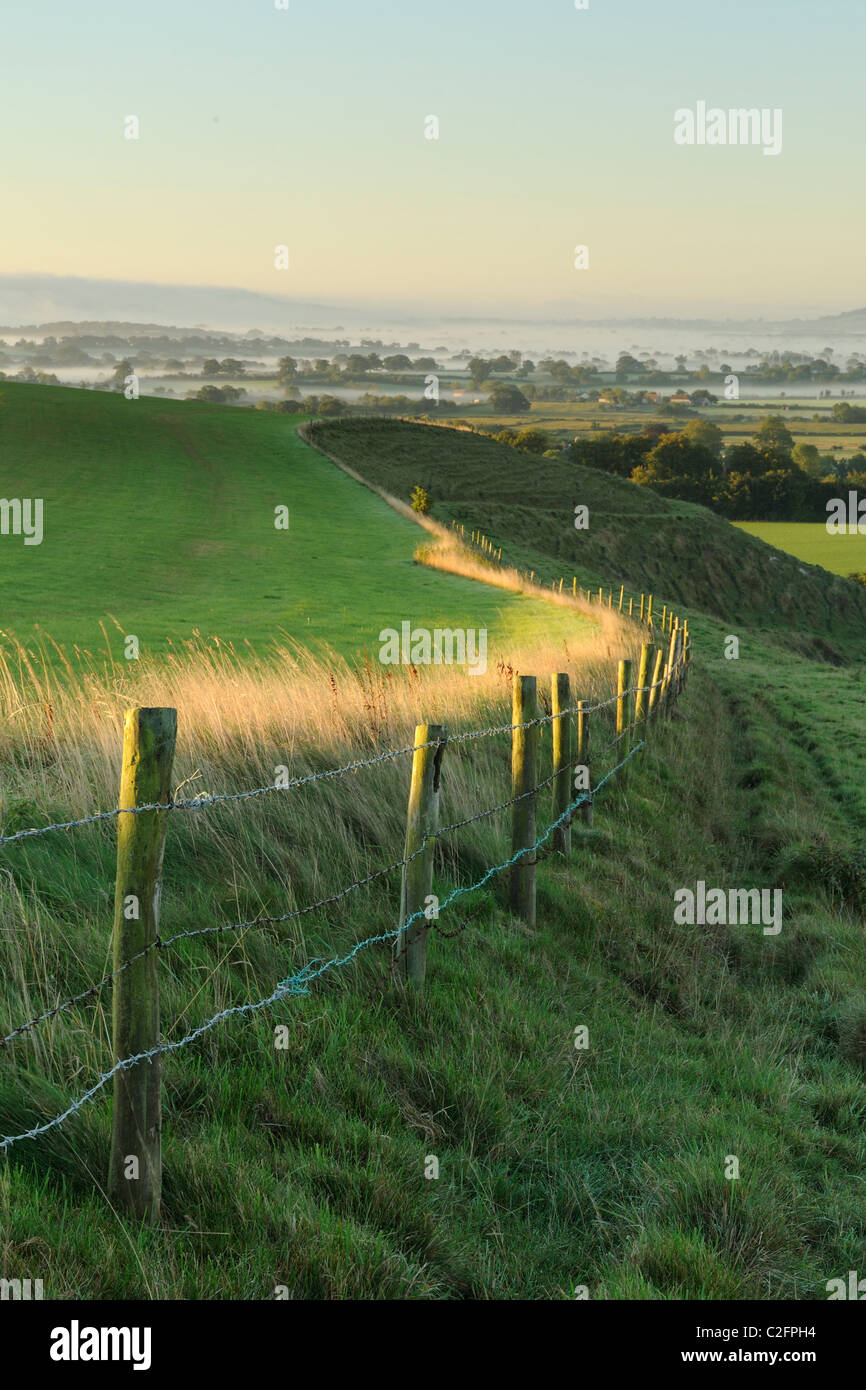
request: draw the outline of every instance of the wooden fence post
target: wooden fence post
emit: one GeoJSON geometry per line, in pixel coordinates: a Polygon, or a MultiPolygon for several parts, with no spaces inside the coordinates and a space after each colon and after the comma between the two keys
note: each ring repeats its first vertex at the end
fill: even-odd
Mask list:
{"type": "MultiPolygon", "coordinates": [[[[404,857],[416,856],[403,866],[399,926],[403,926],[409,917],[425,909],[432,887],[433,862],[438,826],[441,763],[447,737],[442,725],[417,725],[416,729],[408,808],[404,857]]],[[[426,970],[426,954],[429,920],[425,917],[414,921],[395,938],[396,973],[400,979],[419,989],[423,989],[426,970]]]]}
{"type": "Polygon", "coordinates": [[[640,607],[639,620],[642,624],[644,622],[645,606],[645,597],[644,593],[641,593],[640,600],[640,607]]]}
{"type": "Polygon", "coordinates": [[[663,647],[658,648],[656,655],[651,683],[648,707],[648,713],[653,715],[658,704],[659,698],[661,692],[659,683],[661,679],[662,667],[664,656],[663,647]]]}
{"type": "Polygon", "coordinates": [[[637,682],[638,688],[636,692],[634,709],[635,729],[636,734],[646,740],[647,713],[648,693],[646,687],[648,683],[651,657],[654,650],[653,644],[645,643],[641,648],[637,682]]]}
{"type": "MultiPolygon", "coordinates": [[[[631,681],[632,661],[625,659],[618,662],[618,680],[616,714],[617,762],[628,756],[630,749],[629,710],[629,697],[628,692],[631,681]]],[[[628,768],[623,770],[623,781],[627,779],[628,768]]]]}
{"type": "MultiPolygon", "coordinates": [[[[112,1006],[113,1062],[154,1049],[159,1043],[159,1005],[157,947],[162,868],[167,811],[146,811],[118,816],[113,957],[113,970],[121,970],[114,981],[112,1006]],[[145,954],[121,971],[124,962],[146,950],[145,954]]],[[[112,1129],[107,1192],[113,1204],[135,1219],[159,1220],[161,1195],[161,1057],[157,1056],[114,1074],[112,1129]]],[[[126,711],[119,802],[121,812],[147,804],[169,804],[177,725],[175,708],[134,708],[126,711]]]]}
{"type": "Polygon", "coordinates": [[[674,693],[675,700],[678,700],[683,686],[683,662],[684,644],[683,640],[684,636],[683,630],[677,618],[675,626],[676,638],[674,693]]]}
{"type": "Polygon", "coordinates": [[[630,595],[629,601],[628,614],[629,618],[633,618],[633,613],[634,597],[630,595]]]}
{"type": "MultiPolygon", "coordinates": [[[[529,723],[532,727],[512,729],[512,798],[521,798],[512,805],[512,855],[533,846],[536,840],[537,762],[538,726],[532,723],[537,717],[536,677],[515,674],[513,684],[512,724],[516,726],[529,723]]],[[[529,925],[534,927],[536,918],[536,861],[535,852],[523,854],[510,868],[510,908],[529,925]]]]}
{"type": "Polygon", "coordinates": [[[621,614],[623,608],[624,590],[624,585],[621,585],[618,606],[618,610],[621,614]]]}
{"type": "MultiPolygon", "coordinates": [[[[567,810],[573,799],[572,790],[572,740],[573,717],[568,711],[570,706],[570,682],[568,674],[556,673],[551,676],[552,745],[553,755],[552,771],[556,774],[553,786],[553,820],[558,820],[567,810]]],[[[571,852],[571,835],[570,822],[567,818],[554,832],[554,848],[568,859],[571,852]]]]}
{"type": "Polygon", "coordinates": [[[676,653],[677,634],[674,631],[671,635],[668,647],[668,654],[665,667],[664,680],[662,691],[664,704],[668,709],[671,699],[671,685],[674,669],[676,653]]]}
{"type": "MultiPolygon", "coordinates": [[[[588,784],[584,791],[591,793],[591,784],[589,730],[589,723],[588,702],[579,699],[576,703],[577,712],[577,737],[576,766],[586,766],[588,773],[588,784]]],[[[582,817],[585,826],[591,829],[593,825],[593,805],[590,793],[581,805],[582,817]]]]}
{"type": "Polygon", "coordinates": [[[648,626],[652,627],[653,623],[652,612],[653,596],[651,593],[648,597],[646,619],[648,626]]]}

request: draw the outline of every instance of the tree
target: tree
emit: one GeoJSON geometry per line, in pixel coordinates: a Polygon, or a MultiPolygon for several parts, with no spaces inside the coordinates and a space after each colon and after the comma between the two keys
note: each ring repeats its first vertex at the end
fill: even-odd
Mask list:
{"type": "Polygon", "coordinates": [[[716,459],[721,457],[724,438],[722,431],[719,427],[709,421],[701,419],[697,419],[689,422],[683,429],[681,433],[692,442],[707,448],[716,459]]]}
{"type": "Polygon", "coordinates": [[[493,371],[502,373],[515,372],[517,364],[506,355],[500,355],[494,359],[491,365],[493,371]]]}
{"type": "Polygon", "coordinates": [[[518,387],[510,383],[498,382],[493,387],[490,393],[489,402],[495,410],[510,413],[514,413],[531,410],[531,404],[518,387]]]}
{"type": "Polygon", "coordinates": [[[278,379],[281,384],[286,384],[292,381],[297,374],[297,362],[292,356],[283,356],[278,360],[277,367],[277,373],[278,379]]]}
{"type": "Polygon", "coordinates": [[[220,370],[219,363],[217,359],[210,358],[203,361],[201,376],[211,376],[218,375],[220,370]]]}
{"type": "Polygon", "coordinates": [[[109,389],[113,389],[121,392],[125,390],[126,383],[126,379],[129,375],[134,373],[134,368],[132,363],[127,359],[122,359],[115,367],[111,376],[109,389]]]}
{"type": "Polygon", "coordinates": [[[639,480],[652,486],[655,480],[692,479],[707,478],[713,470],[715,457],[707,447],[700,443],[695,443],[687,437],[685,431],[666,434],[646,455],[644,464],[638,468],[632,476],[637,482],[636,473],[642,474],[639,480]]]}
{"type": "Polygon", "coordinates": [[[478,357],[471,357],[468,363],[471,384],[476,389],[480,388],[490,375],[491,369],[491,363],[485,359],[478,357]]]}
{"type": "Polygon", "coordinates": [[[632,355],[628,353],[621,353],[617,360],[616,367],[616,374],[618,378],[628,376],[629,374],[640,373],[644,371],[644,365],[632,355]]]}
{"type": "Polygon", "coordinates": [[[413,489],[411,497],[411,503],[413,511],[420,514],[425,514],[429,512],[431,508],[431,500],[429,495],[425,489],[420,485],[416,485],[413,489]]]}
{"type": "Polygon", "coordinates": [[[410,369],[412,365],[410,358],[404,354],[396,354],[384,357],[383,366],[390,371],[405,371],[410,369]]]}
{"type": "Polygon", "coordinates": [[[550,447],[550,441],[545,431],[537,427],[526,427],[518,432],[515,441],[515,446],[523,451],[534,454],[541,455],[550,447]]]}
{"type": "Polygon", "coordinates": [[[742,477],[758,477],[769,471],[769,462],[767,456],[749,442],[744,442],[728,448],[725,455],[725,470],[729,477],[736,475],[742,477]]]}
{"type": "Polygon", "coordinates": [[[790,468],[794,441],[792,434],[780,416],[768,416],[762,422],[754,437],[755,447],[772,461],[767,466],[771,469],[779,469],[790,468]]]}
{"type": "Polygon", "coordinates": [[[792,451],[792,460],[799,469],[813,477],[818,477],[820,470],[820,455],[816,445],[804,442],[797,442],[792,451]]]}

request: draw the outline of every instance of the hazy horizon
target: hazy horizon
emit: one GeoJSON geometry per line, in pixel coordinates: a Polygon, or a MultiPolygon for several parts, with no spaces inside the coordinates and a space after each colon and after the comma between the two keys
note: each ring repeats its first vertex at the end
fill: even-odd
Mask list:
{"type": "Polygon", "coordinates": [[[485,328],[510,333],[546,328],[568,332],[633,327],[703,331],[777,331],[806,337],[832,331],[841,336],[862,336],[866,330],[866,310],[849,303],[840,313],[857,317],[849,326],[832,310],[761,316],[715,315],[696,306],[692,314],[569,315],[560,304],[549,313],[451,313],[441,308],[435,313],[421,305],[359,299],[303,301],[292,295],[268,294],[243,287],[114,280],[98,277],[0,274],[0,326],[13,328],[63,322],[79,323],[91,320],[242,333],[260,329],[264,334],[283,334],[300,330],[361,332],[398,330],[434,332],[437,324],[448,325],[452,332],[485,328]]]}

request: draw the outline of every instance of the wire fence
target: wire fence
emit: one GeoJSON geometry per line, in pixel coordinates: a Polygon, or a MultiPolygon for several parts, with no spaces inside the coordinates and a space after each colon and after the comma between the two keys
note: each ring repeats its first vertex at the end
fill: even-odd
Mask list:
{"type": "MultiPolygon", "coordinates": [[[[0,838],[0,849],[28,838],[144,812],[194,811],[312,785],[413,754],[413,780],[421,753],[505,733],[512,734],[512,758],[529,732],[559,720],[560,731],[576,716],[588,731],[587,717],[617,707],[617,735],[594,754],[593,764],[613,748],[624,754],[591,788],[568,800],[539,835],[532,834],[531,843],[516,844],[513,821],[511,855],[490,866],[472,882],[454,887],[438,905],[434,917],[425,906],[401,913],[396,927],[367,936],[342,955],[313,958],[274,986],[264,997],[222,1009],[175,1041],[162,1041],[120,1057],[59,1114],[20,1133],[0,1137],[0,1152],[7,1154],[15,1144],[38,1137],[64,1124],[99,1094],[110,1080],[144,1063],[179,1051],[228,1019],[254,1014],[284,999],[308,994],[312,983],[329,972],[346,967],[371,946],[401,941],[381,986],[387,984],[418,934],[409,931],[421,922],[423,937],[434,927],[445,939],[458,936],[468,923],[450,932],[440,927],[437,915],[459,900],[486,887],[496,876],[535,864],[549,841],[571,824],[578,809],[591,807],[597,794],[645,747],[650,713],[674,702],[684,682],[691,651],[686,637],[678,646],[672,642],[671,656],[660,678],[632,683],[621,679],[617,694],[593,704],[584,701],[535,717],[425,740],[292,780],[239,792],[181,800],[151,801],[17,832],[0,838]],[[642,703],[634,705],[633,716],[622,717],[631,707],[631,697],[639,695],[642,703]]],[[[530,801],[534,808],[539,792],[571,775],[571,760],[525,790],[480,811],[424,834],[418,848],[327,896],[279,915],[261,915],[245,921],[201,927],[163,938],[158,934],[94,984],[30,1018],[0,1037],[0,1049],[7,1048],[37,1027],[90,1000],[145,958],[188,940],[286,924],[337,904],[363,888],[402,870],[404,890],[410,865],[425,857],[432,873],[432,851],[448,835],[530,801]]],[[[642,671],[646,670],[647,644],[642,655],[642,671]]],[[[630,670],[630,663],[620,663],[620,672],[630,670]]],[[[588,744],[581,751],[589,764],[588,744]]]]}
{"type": "MultiPolygon", "coordinates": [[[[67,1109],[49,1121],[16,1135],[0,1137],[0,1149],[5,1151],[22,1140],[33,1139],[60,1125],[83,1108],[117,1074],[156,1057],[176,1052],[230,1018],[260,1011],[287,997],[308,994],[311,983],[333,969],[349,965],[361,951],[371,946],[394,940],[425,915],[423,909],[418,909],[396,928],[362,939],[345,955],[325,960],[316,957],[277,985],[272,992],[260,1000],[233,1006],[217,1013],[176,1041],[161,1043],[150,1049],[121,1059],[99,1077],[95,1084],[69,1105],[67,1109]]],[[[591,794],[583,792],[536,840],[532,846],[522,848],[504,861],[491,867],[475,882],[455,888],[438,904],[440,912],[458,899],[483,888],[496,876],[534,852],[550,839],[556,829],[567,821],[591,794]]],[[[596,785],[593,796],[645,745],[641,741],[596,785]]]]}
{"type": "MultiPolygon", "coordinates": [[[[20,830],[10,835],[0,837],[0,848],[25,839],[115,819],[122,815],[136,815],[154,811],[198,811],[214,805],[244,801],[276,792],[288,791],[338,777],[414,753],[417,747],[429,747],[434,745],[425,743],[386,751],[369,759],[354,762],[291,780],[284,785],[274,783],[240,792],[195,797],[106,810],[73,820],[20,830]]],[[[545,715],[516,724],[506,724],[449,735],[448,742],[454,744],[548,724],[557,718],[578,713],[577,706],[555,714],[545,715]]],[[[591,714],[614,705],[621,696],[616,695],[594,705],[587,705],[581,712],[591,714]]],[[[641,688],[649,692],[664,685],[661,679],[651,685],[642,687],[632,686],[624,693],[631,695],[641,688]]]]}

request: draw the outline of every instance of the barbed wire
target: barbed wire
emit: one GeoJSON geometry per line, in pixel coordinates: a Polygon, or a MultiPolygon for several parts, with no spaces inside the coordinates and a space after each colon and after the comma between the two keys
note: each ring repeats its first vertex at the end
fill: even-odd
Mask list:
{"type": "MultiPolygon", "coordinates": [[[[572,706],[561,711],[520,723],[511,723],[460,733],[386,752],[369,759],[357,761],[334,769],[329,769],[291,780],[283,786],[274,783],[240,792],[206,795],[161,803],[150,803],[133,807],[120,807],[72,820],[24,829],[7,836],[0,836],[0,848],[27,838],[40,836],[54,831],[67,830],[127,815],[183,810],[194,811],[218,804],[244,801],[280,791],[289,791],[379,764],[426,748],[472,740],[539,726],[570,715],[587,715],[598,712],[641,690],[647,693],[663,685],[668,677],[663,676],[652,685],[632,686],[594,705],[572,706]]],[[[679,662],[671,674],[675,674],[682,668],[679,662]]]]}
{"type": "MultiPolygon", "coordinates": [[[[328,897],[278,916],[259,917],[237,923],[195,929],[163,939],[158,935],[144,947],[94,984],[13,1029],[0,1039],[0,1049],[40,1025],[96,995],[104,987],[115,980],[135,963],[155,950],[168,948],[179,941],[200,936],[242,931],[268,925],[280,925],[320,910],[342,900],[354,891],[407,866],[426,849],[422,846],[415,852],[356,881],[328,897]]],[[[552,783],[560,774],[560,768],[530,790],[438,830],[427,839],[437,839],[473,823],[492,816],[537,793],[552,783]]],[[[592,754],[596,760],[637,729],[640,721],[632,721],[624,731],[592,754]]],[[[436,746],[449,740],[434,740],[420,747],[436,746]]],[[[534,720],[527,724],[509,727],[528,727],[534,720]]]]}
{"type": "MultiPolygon", "coordinates": [[[[427,913],[425,909],[417,909],[398,927],[358,942],[346,955],[326,960],[317,956],[294,974],[279,982],[270,995],[260,1000],[230,1007],[219,1012],[178,1040],[159,1044],[155,1047],[119,1060],[109,1069],[101,1074],[95,1084],[69,1105],[65,1111],[46,1122],[20,1134],[0,1138],[0,1151],[7,1152],[16,1143],[37,1137],[59,1126],[89,1103],[114,1076],[143,1062],[178,1051],[229,1018],[252,1014],[286,998],[308,994],[311,983],[332,969],[350,964],[360,951],[371,945],[394,939],[427,913]]],[[[483,888],[495,874],[503,872],[528,854],[533,854],[574,812],[591,794],[583,791],[547,828],[533,845],[521,849],[500,864],[492,866],[473,884],[455,888],[439,906],[440,912],[459,898],[483,888]]],[[[641,741],[597,784],[593,796],[645,745],[641,741]]]]}
{"type": "MultiPolygon", "coordinates": [[[[237,932],[262,926],[283,924],[322,909],[344,899],[352,892],[409,865],[426,850],[426,842],[411,854],[356,881],[328,897],[278,916],[261,916],[242,922],[194,929],[165,938],[158,936],[95,984],[18,1026],[0,1039],[0,1048],[36,1027],[94,996],[104,987],[116,979],[136,962],[156,950],[168,948],[181,940],[207,935],[237,932]]],[[[474,815],[440,828],[428,836],[428,840],[437,839],[473,823],[489,817],[544,789],[560,774],[557,771],[530,790],[474,815]]]]}

